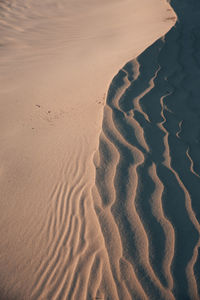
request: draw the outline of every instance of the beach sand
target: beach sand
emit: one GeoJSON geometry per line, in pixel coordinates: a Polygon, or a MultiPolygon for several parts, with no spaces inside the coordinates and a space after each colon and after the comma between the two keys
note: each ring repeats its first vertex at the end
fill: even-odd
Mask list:
{"type": "Polygon", "coordinates": [[[200,230],[199,221],[198,188],[200,179],[198,161],[199,146],[198,81],[198,58],[194,55],[198,33],[193,27],[198,25],[198,15],[191,26],[187,25],[192,13],[188,3],[171,0],[171,7],[166,0],[127,0],[79,1],[56,0],[34,1],[0,1],[0,118],[1,126],[0,145],[0,238],[0,300],[17,299],[72,299],[76,300],[93,299],[115,300],[148,299],[199,299],[198,264],[199,234],[200,230]]]}

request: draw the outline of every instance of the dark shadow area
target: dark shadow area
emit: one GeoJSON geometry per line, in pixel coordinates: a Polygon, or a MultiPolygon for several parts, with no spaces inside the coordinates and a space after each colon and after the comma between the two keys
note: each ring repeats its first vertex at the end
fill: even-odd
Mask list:
{"type": "Polygon", "coordinates": [[[175,245],[170,245],[174,253],[172,262],[169,267],[173,282],[172,293],[177,300],[200,299],[199,291],[192,285],[189,276],[191,276],[199,290],[198,256],[192,273],[188,275],[186,269],[191,265],[194,252],[199,240],[200,204],[199,198],[200,182],[200,52],[200,1],[194,0],[171,0],[171,4],[178,17],[176,25],[164,36],[143,52],[137,59],[139,66],[139,74],[134,74],[134,61],[127,64],[114,78],[109,89],[103,123],[103,133],[109,142],[100,140],[100,146],[99,150],[103,163],[100,167],[101,173],[97,169],[97,188],[104,204],[108,203],[108,192],[105,192],[103,179],[105,167],[114,168],[109,162],[112,158],[109,149],[109,143],[114,147],[119,154],[119,160],[117,164],[114,179],[115,198],[112,207],[112,213],[119,230],[124,251],[123,255],[132,265],[137,277],[149,299],[168,299],[162,289],[170,287],[163,265],[167,239],[161,218],[165,218],[173,228],[175,239],[175,245]],[[148,238],[149,248],[149,261],[155,275],[159,280],[163,288],[158,286],[150,276],[145,266],[140,261],[140,248],[129,216],[131,212],[129,210],[130,202],[137,213],[148,238]],[[152,201],[157,185],[163,189],[160,199],[163,211],[164,217],[157,218],[153,212],[152,201]],[[149,171],[154,164],[159,181],[158,183],[149,175],[149,171]],[[132,178],[130,170],[136,165],[137,180],[132,178]],[[137,185],[136,195],[130,196],[131,185],[137,185]],[[114,125],[110,126],[106,116],[108,110],[114,125]],[[138,153],[144,159],[138,164],[134,153],[138,153]],[[100,178],[103,183],[98,185],[100,178]]]}

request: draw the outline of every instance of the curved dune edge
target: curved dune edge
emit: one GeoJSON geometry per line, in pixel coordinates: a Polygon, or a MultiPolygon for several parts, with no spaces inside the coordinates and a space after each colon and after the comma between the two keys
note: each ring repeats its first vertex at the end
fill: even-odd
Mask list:
{"type": "MultiPolygon", "coordinates": [[[[160,68],[151,70],[151,65],[147,65],[144,83],[139,56],[121,70],[110,86],[103,116],[103,127],[101,128],[102,108],[106,99],[103,94],[112,75],[126,61],[139,54],[168,30],[174,24],[174,15],[165,1],[153,0],[151,6],[149,0],[133,1],[85,1],[84,5],[78,1],[20,1],[0,1],[1,57],[0,61],[1,99],[1,119],[2,129],[0,157],[2,162],[1,167],[0,197],[1,201],[1,220],[0,233],[2,241],[0,260],[0,300],[43,299],[135,299],[174,298],[174,278],[171,265],[174,258],[175,240],[174,225],[166,214],[163,201],[166,196],[165,183],[157,167],[156,161],[146,160],[146,154],[151,151],[151,145],[145,136],[152,116],[141,106],[141,99],[153,91],[160,68]],[[139,85],[139,92],[134,99],[135,111],[126,109],[122,100],[135,83],[139,85]],[[143,192],[141,179],[150,186],[151,201],[148,207],[138,201],[143,192]],[[162,233],[163,237],[157,265],[154,250],[156,235],[162,233]],[[152,210],[152,217],[146,225],[146,209],[152,210]],[[93,160],[95,152],[96,176],[93,160]],[[131,117],[138,112],[139,119],[131,117]],[[96,151],[100,134],[99,151],[96,151]],[[124,118],[128,121],[124,128],[124,118]],[[72,6],[64,7],[67,2],[72,6]],[[131,199],[135,199],[134,206],[131,199]]],[[[198,261],[198,243],[196,243],[191,258],[187,263],[187,276],[190,280],[191,293],[197,294],[196,282],[193,275],[198,261]]],[[[173,175],[184,192],[190,222],[197,229],[198,223],[194,216],[187,187],[175,169],[173,175]]],[[[195,177],[198,172],[193,156],[193,148],[187,147],[187,155],[191,171],[195,177]]],[[[163,95],[163,120],[160,124],[161,131],[166,132],[163,142],[168,143],[168,132],[165,128],[165,99],[167,92],[163,95]]],[[[166,145],[165,158],[166,169],[172,164],[168,156],[169,149],[166,145]]],[[[179,137],[184,123],[179,122],[179,137]]]]}
{"type": "Polygon", "coordinates": [[[197,153],[200,149],[199,142],[199,112],[200,106],[197,99],[199,92],[199,61],[195,51],[195,46],[197,42],[198,19],[200,12],[197,1],[192,4],[172,0],[171,4],[178,16],[177,23],[168,33],[153,44],[135,59],[126,64],[113,79],[108,92],[103,117],[102,132],[100,138],[99,149],[94,160],[96,167],[96,184],[94,188],[95,210],[99,220],[108,254],[112,273],[112,277],[118,288],[118,299],[125,299],[125,292],[129,293],[128,299],[199,299],[199,270],[197,265],[199,261],[200,231],[200,221],[198,193],[200,181],[200,170],[198,166],[199,157],[197,153]],[[195,19],[192,14],[193,4],[198,12],[195,19]],[[121,249],[117,256],[112,249],[121,249]]]}

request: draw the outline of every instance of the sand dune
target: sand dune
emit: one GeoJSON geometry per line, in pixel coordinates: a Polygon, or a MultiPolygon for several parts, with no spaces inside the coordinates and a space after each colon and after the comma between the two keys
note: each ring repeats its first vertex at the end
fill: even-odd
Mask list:
{"type": "MultiPolygon", "coordinates": [[[[143,290],[136,296],[130,292],[131,299],[144,299],[144,293],[147,299],[199,299],[199,273],[198,268],[199,236],[200,230],[198,196],[199,175],[197,150],[199,146],[199,108],[198,99],[199,87],[198,76],[199,72],[198,57],[194,48],[197,41],[195,26],[198,26],[198,19],[200,11],[196,11],[196,19],[193,19],[192,8],[194,7],[185,1],[180,2],[175,0],[170,2],[179,18],[175,26],[163,37],[157,41],[134,60],[125,65],[114,78],[110,86],[104,111],[103,125],[99,149],[101,160],[97,163],[96,176],[96,185],[100,197],[96,202],[96,211],[103,229],[105,241],[115,244],[115,235],[108,239],[104,219],[108,209],[114,226],[118,228],[121,241],[122,255],[119,259],[119,264],[123,260],[133,268],[136,277],[143,290]]],[[[199,8],[198,3],[194,1],[193,5],[199,8]]],[[[109,262],[113,265],[113,259],[112,255],[109,262]]],[[[123,290],[122,286],[118,285],[118,290],[123,290]]],[[[121,277],[125,274],[121,268],[121,277]]],[[[113,267],[113,277],[115,278],[115,271],[113,267]]],[[[132,284],[137,284],[133,278],[132,284]]]]}
{"type": "Polygon", "coordinates": [[[94,1],[90,0],[78,1],[55,0],[35,1],[0,1],[0,60],[1,142],[0,157],[1,161],[0,186],[1,223],[0,230],[1,241],[0,250],[0,299],[75,299],[129,300],[134,299],[200,299],[199,263],[200,231],[198,189],[200,177],[199,160],[199,79],[198,36],[199,5],[197,1],[173,0],[169,3],[158,0],[94,1]]]}

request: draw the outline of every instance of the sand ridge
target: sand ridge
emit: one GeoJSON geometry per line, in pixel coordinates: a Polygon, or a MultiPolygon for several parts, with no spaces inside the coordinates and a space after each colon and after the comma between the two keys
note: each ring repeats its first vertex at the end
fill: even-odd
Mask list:
{"type": "MultiPolygon", "coordinates": [[[[119,292],[119,299],[123,299],[124,281],[131,299],[199,299],[199,272],[198,268],[199,256],[199,235],[200,231],[198,195],[199,185],[199,174],[197,150],[199,146],[199,105],[197,100],[199,91],[198,75],[199,71],[199,61],[195,50],[198,44],[196,25],[198,28],[199,6],[197,1],[193,3],[197,10],[193,20],[193,5],[185,1],[180,2],[175,0],[170,3],[177,13],[178,19],[176,25],[163,37],[157,41],[135,59],[124,66],[115,77],[110,86],[104,111],[102,131],[99,148],[100,160],[96,162],[96,185],[99,196],[96,201],[96,210],[105,238],[107,248],[110,253],[110,243],[115,248],[119,247],[114,235],[108,237],[104,219],[108,214],[112,222],[107,220],[106,224],[118,228],[122,256],[118,258],[118,262],[126,261],[126,265],[130,264],[128,275],[122,268],[118,270],[124,278],[118,282],[119,292]],[[134,288],[135,295],[130,288],[129,278],[131,266],[134,272],[131,277],[136,276],[138,289],[134,288]]],[[[114,254],[110,256],[113,278],[116,278],[115,259],[114,254]]]]}
{"type": "MultiPolygon", "coordinates": [[[[165,1],[155,0],[129,1],[63,1],[0,1],[1,56],[0,60],[1,104],[1,172],[0,191],[1,219],[0,234],[2,238],[0,264],[0,295],[2,299],[156,299],[175,299],[184,284],[189,283],[184,292],[197,298],[195,270],[198,259],[198,222],[195,218],[190,193],[183,177],[189,171],[196,179],[198,172],[193,146],[189,145],[185,151],[190,167],[182,173],[174,167],[169,141],[171,137],[167,117],[172,108],[166,108],[166,99],[173,96],[172,89],[165,86],[159,76],[166,71],[164,77],[168,78],[169,66],[177,67],[173,53],[170,59],[160,58],[168,48],[167,38],[174,40],[171,32],[140,55],[145,49],[174,25],[176,15],[165,1]],[[184,217],[177,222],[175,214],[170,217],[162,201],[172,197],[173,193],[168,183],[170,179],[179,198],[184,197],[186,205],[179,204],[184,217]],[[191,243],[188,247],[188,256],[183,253],[183,269],[179,272],[177,260],[181,247],[178,242],[176,249],[176,239],[185,237],[180,228],[185,223],[191,232],[191,243]],[[105,97],[110,80],[123,64],[137,56],[122,69],[113,80],[105,97]],[[175,261],[172,273],[171,263],[175,261]],[[144,98],[148,103],[144,108],[144,98]],[[166,69],[165,62],[170,64],[166,69]]],[[[184,123],[180,117],[176,133],[177,140],[182,135],[184,123]]],[[[171,202],[168,209],[174,208],[171,202]]]]}

